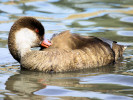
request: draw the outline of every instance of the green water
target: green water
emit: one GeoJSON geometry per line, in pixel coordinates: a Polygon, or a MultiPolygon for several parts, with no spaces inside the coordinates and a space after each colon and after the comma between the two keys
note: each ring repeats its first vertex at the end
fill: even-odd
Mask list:
{"type": "Polygon", "coordinates": [[[133,49],[133,4],[133,0],[1,0],[0,3],[0,65],[0,100],[82,100],[133,100],[133,49]],[[113,40],[118,41],[118,43],[124,45],[128,45],[128,47],[124,53],[123,58],[118,62],[114,65],[107,66],[94,69],[90,69],[77,72],[65,73],[50,74],[46,74],[41,72],[25,71],[20,70],[20,66],[18,62],[13,59],[8,50],[7,41],[9,31],[13,23],[17,19],[22,16],[32,16],[38,19],[44,25],[46,32],[46,37],[50,39],[53,33],[58,33],[65,30],[69,30],[73,33],[77,33],[83,35],[90,35],[100,37],[104,37],[113,40]]]}

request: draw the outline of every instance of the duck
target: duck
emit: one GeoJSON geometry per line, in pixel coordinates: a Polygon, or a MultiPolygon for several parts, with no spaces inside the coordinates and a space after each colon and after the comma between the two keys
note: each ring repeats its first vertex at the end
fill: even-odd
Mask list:
{"type": "Polygon", "coordinates": [[[28,70],[47,72],[67,72],[80,70],[99,67],[101,66],[105,66],[111,64],[115,62],[121,57],[122,57],[124,51],[125,51],[126,47],[122,45],[117,44],[117,42],[109,40],[104,38],[100,38],[93,36],[84,36],[76,34],[72,34],[69,30],[65,31],[62,32],[53,36],[49,42],[45,37],[45,30],[43,26],[36,18],[30,17],[21,17],[13,24],[10,30],[8,38],[8,47],[10,52],[14,59],[18,61],[22,67],[20,68],[24,68],[28,70]],[[39,50],[32,50],[33,47],[41,47],[41,49],[39,50]]]}

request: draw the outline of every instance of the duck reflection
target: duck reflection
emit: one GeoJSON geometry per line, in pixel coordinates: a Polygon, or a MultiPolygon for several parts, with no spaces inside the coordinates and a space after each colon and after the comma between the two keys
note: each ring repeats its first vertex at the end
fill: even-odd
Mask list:
{"type": "MultiPolygon", "coordinates": [[[[5,85],[6,85],[6,89],[12,91],[10,92],[16,95],[9,95],[4,98],[10,100],[17,98],[21,99],[26,98],[46,98],[44,93],[43,95],[45,96],[40,96],[33,94],[36,92],[43,89],[47,89],[48,86],[52,86],[69,87],[85,87],[87,86],[83,84],[79,84],[80,78],[88,76],[93,76],[97,75],[101,73],[112,73],[114,71],[114,67],[112,66],[104,66],[106,67],[102,67],[80,71],[68,73],[57,73],[50,74],[46,73],[38,72],[29,71],[21,70],[20,74],[16,74],[16,75],[10,77],[7,81],[5,85]]],[[[60,92],[57,94],[61,94],[60,92]]],[[[43,92],[45,93],[47,91],[43,92]]]]}
{"type": "MultiPolygon", "coordinates": [[[[63,99],[65,98],[63,97],[60,96],[64,95],[67,91],[68,92],[72,90],[81,91],[86,89],[90,91],[105,92],[109,92],[109,91],[105,89],[103,90],[96,88],[98,89],[94,90],[95,87],[97,87],[97,85],[87,84],[80,84],[81,79],[90,76],[97,76],[95,75],[114,73],[120,71],[119,66],[126,66],[126,64],[124,63],[119,62],[114,65],[100,67],[98,68],[88,69],[80,71],[75,72],[63,73],[47,73],[39,72],[29,71],[22,69],[19,74],[14,75],[9,78],[5,84],[6,86],[6,90],[12,91],[11,92],[12,94],[16,94],[14,95],[6,95],[5,100],[13,100],[17,98],[19,98],[19,100],[24,99],[29,99],[29,98],[33,100],[36,99],[48,99],[49,95],[52,96],[52,99],[55,99],[55,95],[58,96],[63,99]]],[[[70,98],[69,99],[70,100],[76,98],[74,97],[70,98]]],[[[66,99],[67,100],[67,98],[64,99],[66,99]]]]}

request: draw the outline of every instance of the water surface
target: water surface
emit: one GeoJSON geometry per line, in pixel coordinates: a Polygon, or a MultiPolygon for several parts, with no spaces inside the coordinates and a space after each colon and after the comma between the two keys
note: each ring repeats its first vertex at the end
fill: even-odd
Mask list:
{"type": "Polygon", "coordinates": [[[0,3],[0,65],[0,100],[13,100],[17,99],[22,100],[45,100],[43,99],[50,100],[84,100],[132,100],[133,98],[133,50],[132,52],[133,46],[133,1],[131,0],[1,0],[0,3]],[[38,19],[44,25],[46,32],[46,37],[49,38],[55,33],[58,33],[65,30],[69,30],[73,33],[84,35],[89,35],[107,38],[111,40],[118,41],[118,43],[123,45],[127,45],[128,47],[124,53],[124,56],[114,65],[110,65],[93,69],[91,69],[75,72],[66,73],[48,74],[40,72],[29,71],[21,70],[18,62],[13,59],[8,50],[7,42],[8,34],[13,23],[17,19],[22,16],[32,16],[38,19]]]}

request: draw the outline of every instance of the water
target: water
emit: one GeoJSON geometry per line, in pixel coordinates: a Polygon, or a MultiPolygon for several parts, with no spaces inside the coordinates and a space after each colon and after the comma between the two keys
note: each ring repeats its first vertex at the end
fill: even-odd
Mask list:
{"type": "Polygon", "coordinates": [[[133,45],[133,1],[131,0],[1,0],[0,3],[0,65],[0,100],[30,100],[72,100],[106,100],[133,100],[133,45]],[[37,18],[44,25],[46,32],[46,37],[49,38],[54,34],[52,33],[58,33],[65,30],[69,30],[73,33],[77,33],[83,35],[89,35],[107,38],[118,42],[119,44],[128,45],[128,47],[124,53],[124,55],[122,59],[114,65],[107,66],[98,68],[85,70],[76,72],[65,73],[49,74],[39,72],[20,70],[20,65],[13,59],[8,50],[7,43],[8,34],[11,27],[15,20],[21,16],[33,16],[37,18]]]}

